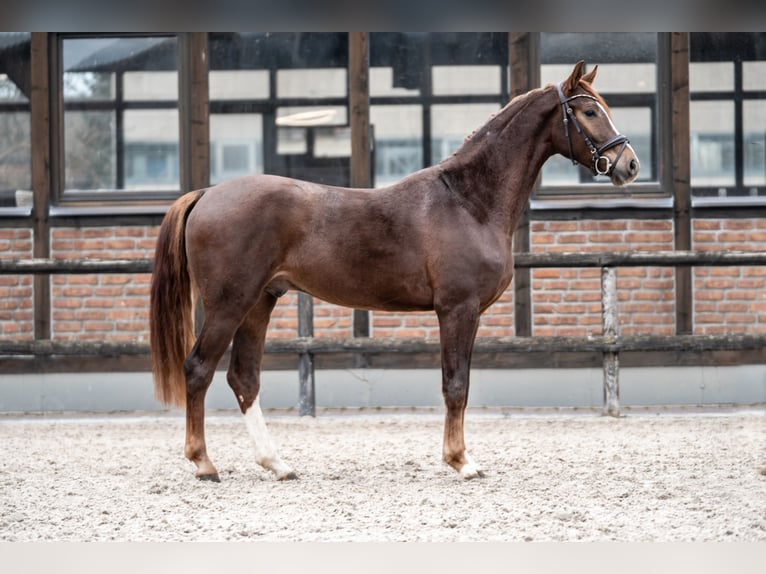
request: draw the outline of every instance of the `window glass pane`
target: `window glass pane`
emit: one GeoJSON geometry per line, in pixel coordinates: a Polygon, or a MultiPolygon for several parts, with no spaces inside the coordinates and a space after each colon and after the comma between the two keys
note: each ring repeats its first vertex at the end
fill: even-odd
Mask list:
{"type": "Polygon", "coordinates": [[[347,92],[347,69],[323,69],[279,70],[277,74],[277,97],[282,98],[308,98],[345,97],[347,92]]]}
{"type": "MultiPolygon", "coordinates": [[[[4,103],[13,102],[28,102],[29,100],[27,95],[22,90],[19,85],[15,83],[14,79],[6,73],[0,73],[0,102],[4,103]]],[[[30,81],[27,73],[24,77],[15,79],[18,81],[30,81]]],[[[4,35],[0,32],[0,38],[4,35]]]]}
{"type": "Polygon", "coordinates": [[[267,71],[257,70],[209,70],[209,92],[211,100],[261,99],[269,98],[269,75],[267,71]]]}
{"type": "Polygon", "coordinates": [[[210,115],[219,117],[220,125],[231,131],[226,137],[239,137],[249,141],[247,151],[243,141],[235,152],[231,145],[217,142],[211,126],[211,155],[214,147],[222,159],[211,158],[211,167],[219,170],[212,181],[220,181],[235,176],[244,168],[311,181],[341,185],[350,184],[350,145],[349,116],[346,104],[348,89],[348,33],[210,33],[209,38],[210,66],[210,115]],[[242,117],[247,115],[259,117],[258,140],[251,140],[254,127],[238,130],[223,117],[242,117]]]}
{"type": "Polygon", "coordinates": [[[124,100],[178,100],[178,77],[177,72],[150,71],[152,72],[126,72],[123,79],[124,87],[124,100]]]}
{"type": "Polygon", "coordinates": [[[18,198],[15,190],[31,190],[31,118],[29,112],[1,112],[0,117],[0,190],[9,196],[3,198],[2,205],[13,205],[18,198]]]}
{"type": "Polygon", "coordinates": [[[30,61],[31,57],[31,38],[29,33],[14,33],[2,32],[0,36],[0,207],[11,207],[19,205],[29,205],[31,201],[31,135],[31,120],[29,100],[31,89],[30,61]]]}
{"type": "Polygon", "coordinates": [[[124,188],[134,190],[167,190],[178,189],[179,181],[179,162],[177,136],[179,132],[178,119],[178,111],[174,110],[127,110],[124,114],[124,140],[126,162],[128,166],[134,165],[138,169],[126,171],[124,188]]]}
{"type": "Polygon", "coordinates": [[[416,96],[420,93],[418,89],[411,89],[395,85],[394,67],[373,67],[371,66],[369,70],[370,76],[370,96],[416,96]]]}
{"type": "MultiPolygon", "coordinates": [[[[734,143],[734,107],[732,102],[720,101],[701,101],[690,103],[690,144],[691,182],[693,187],[725,188],[733,186],[735,182],[734,143]]],[[[716,189],[715,194],[725,194],[725,189],[716,189]]]]}
{"type": "Polygon", "coordinates": [[[449,156],[462,144],[466,137],[489,120],[490,116],[499,110],[500,106],[496,104],[455,104],[451,105],[433,105],[431,111],[432,134],[431,138],[432,150],[432,162],[436,163],[449,156]]]}
{"type": "Polygon", "coordinates": [[[375,186],[382,186],[391,184],[427,165],[433,165],[454,152],[468,135],[481,125],[508,100],[508,33],[422,33],[370,33],[370,67],[371,123],[374,138],[375,186]]]}
{"type": "Polygon", "coordinates": [[[766,197],[766,100],[763,96],[766,89],[766,33],[714,33],[690,33],[690,142],[692,194],[696,197],[766,197]]]}
{"type": "Polygon", "coordinates": [[[438,95],[477,94],[501,94],[501,72],[499,67],[495,66],[433,66],[432,71],[433,94],[438,95]]]}
{"type": "Polygon", "coordinates": [[[338,128],[330,127],[315,129],[314,142],[314,155],[318,158],[348,158],[351,154],[351,147],[350,128],[338,128]]]}
{"type": "Polygon", "coordinates": [[[115,190],[138,191],[171,191],[179,189],[179,144],[177,42],[175,37],[125,37],[62,38],[62,81],[64,125],[64,200],[68,191],[94,191],[115,190]]]}
{"type": "Polygon", "coordinates": [[[103,190],[116,188],[116,151],[115,113],[110,111],[70,111],[65,114],[64,134],[65,162],[65,189],[74,189],[83,190],[88,189],[103,190]]]}
{"type": "Polygon", "coordinates": [[[308,147],[307,130],[298,128],[279,128],[278,132],[277,147],[277,154],[282,155],[303,155],[308,153],[308,147]]]}
{"type": "Polygon", "coordinates": [[[419,33],[370,33],[370,97],[383,96],[416,96],[421,94],[421,89],[426,83],[424,68],[424,48],[427,38],[427,34],[419,33]]]}
{"type": "Polygon", "coordinates": [[[734,89],[734,65],[729,62],[706,62],[702,63],[690,62],[689,69],[689,89],[693,92],[707,92],[730,91],[734,89]]]}
{"type": "Polygon", "coordinates": [[[87,72],[64,72],[63,77],[63,97],[65,101],[94,100],[113,100],[115,97],[115,87],[114,74],[95,72],[87,72]]]}
{"type": "MultiPolygon", "coordinates": [[[[658,181],[658,168],[656,161],[658,136],[656,123],[657,97],[657,33],[542,33],[541,38],[541,85],[557,84],[572,74],[573,60],[583,58],[591,70],[597,64],[599,69],[594,86],[609,104],[616,128],[628,137],[642,165],[637,182],[649,182],[658,181]]],[[[554,156],[544,164],[542,172],[542,188],[537,194],[545,196],[545,188],[570,187],[573,193],[587,191],[581,186],[598,184],[611,185],[607,177],[593,177],[589,169],[573,165],[571,161],[561,156],[554,156]]]]}
{"type": "MultiPolygon", "coordinates": [[[[601,95],[607,94],[656,93],[656,76],[657,72],[655,63],[639,63],[605,64],[594,61],[593,65],[598,64],[598,71],[594,86],[601,95]]],[[[541,66],[541,85],[557,84],[570,75],[574,66],[570,63],[564,64],[550,64],[541,66]]]]}
{"type": "Polygon", "coordinates": [[[757,62],[743,62],[743,87],[745,91],[758,90],[766,90],[766,61],[761,61],[757,62]]]}
{"type": "MultiPolygon", "coordinates": [[[[744,186],[766,186],[766,100],[753,100],[743,102],[744,148],[744,186]]],[[[758,190],[749,190],[753,192],[758,190]]]]}
{"type": "Polygon", "coordinates": [[[374,182],[377,188],[392,184],[423,167],[422,141],[423,113],[421,105],[375,105],[370,108],[370,121],[374,139],[374,182]]]}
{"type": "Polygon", "coordinates": [[[261,114],[210,114],[210,182],[214,184],[234,178],[263,172],[263,120],[261,114]]]}

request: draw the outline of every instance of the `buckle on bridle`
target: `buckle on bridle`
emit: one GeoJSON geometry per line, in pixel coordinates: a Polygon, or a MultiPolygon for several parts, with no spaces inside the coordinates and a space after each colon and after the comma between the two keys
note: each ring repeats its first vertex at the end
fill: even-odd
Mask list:
{"type": "Polygon", "coordinates": [[[609,175],[613,165],[611,161],[608,157],[602,155],[594,154],[593,156],[594,160],[593,164],[594,170],[597,175],[609,175]],[[601,163],[602,161],[605,167],[601,168],[601,163]]]}

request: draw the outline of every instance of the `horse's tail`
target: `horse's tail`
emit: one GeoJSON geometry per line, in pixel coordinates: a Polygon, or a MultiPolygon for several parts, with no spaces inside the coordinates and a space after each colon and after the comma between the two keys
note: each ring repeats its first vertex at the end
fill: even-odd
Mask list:
{"type": "Polygon", "coordinates": [[[151,358],[156,398],[165,404],[183,407],[186,402],[186,387],[183,362],[194,344],[192,279],[187,268],[187,258],[185,246],[185,227],[188,214],[205,191],[201,190],[188,193],[179,198],[169,209],[161,225],[156,243],[150,297],[150,338],[151,358]]]}

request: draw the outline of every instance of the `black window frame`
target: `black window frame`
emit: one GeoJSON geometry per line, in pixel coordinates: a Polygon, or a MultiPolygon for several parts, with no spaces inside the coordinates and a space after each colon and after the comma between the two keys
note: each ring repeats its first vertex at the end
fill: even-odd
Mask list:
{"type": "Polygon", "coordinates": [[[82,206],[95,208],[117,206],[165,205],[182,194],[182,176],[186,154],[184,148],[184,132],[189,129],[180,113],[182,65],[180,33],[110,33],[50,33],[49,52],[51,134],[51,207],[56,208],[78,207],[82,206]],[[66,189],[64,115],[66,110],[85,111],[113,111],[115,115],[115,153],[117,164],[115,178],[118,184],[125,176],[124,140],[121,136],[121,116],[125,111],[142,109],[179,110],[178,152],[179,174],[178,189],[164,189],[128,190],[119,188],[94,190],[66,189]],[[175,39],[176,53],[176,72],[178,76],[178,97],[174,100],[126,100],[122,97],[120,75],[116,73],[115,99],[107,100],[64,102],[63,85],[63,41],[71,39],[98,39],[102,38],[158,38],[175,39]]]}

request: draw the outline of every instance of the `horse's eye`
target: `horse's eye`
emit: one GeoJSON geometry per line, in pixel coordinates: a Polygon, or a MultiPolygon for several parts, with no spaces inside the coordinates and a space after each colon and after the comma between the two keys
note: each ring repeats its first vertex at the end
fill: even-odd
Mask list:
{"type": "Polygon", "coordinates": [[[588,109],[584,112],[586,116],[591,118],[596,117],[597,114],[595,110],[593,109],[588,109]]]}

